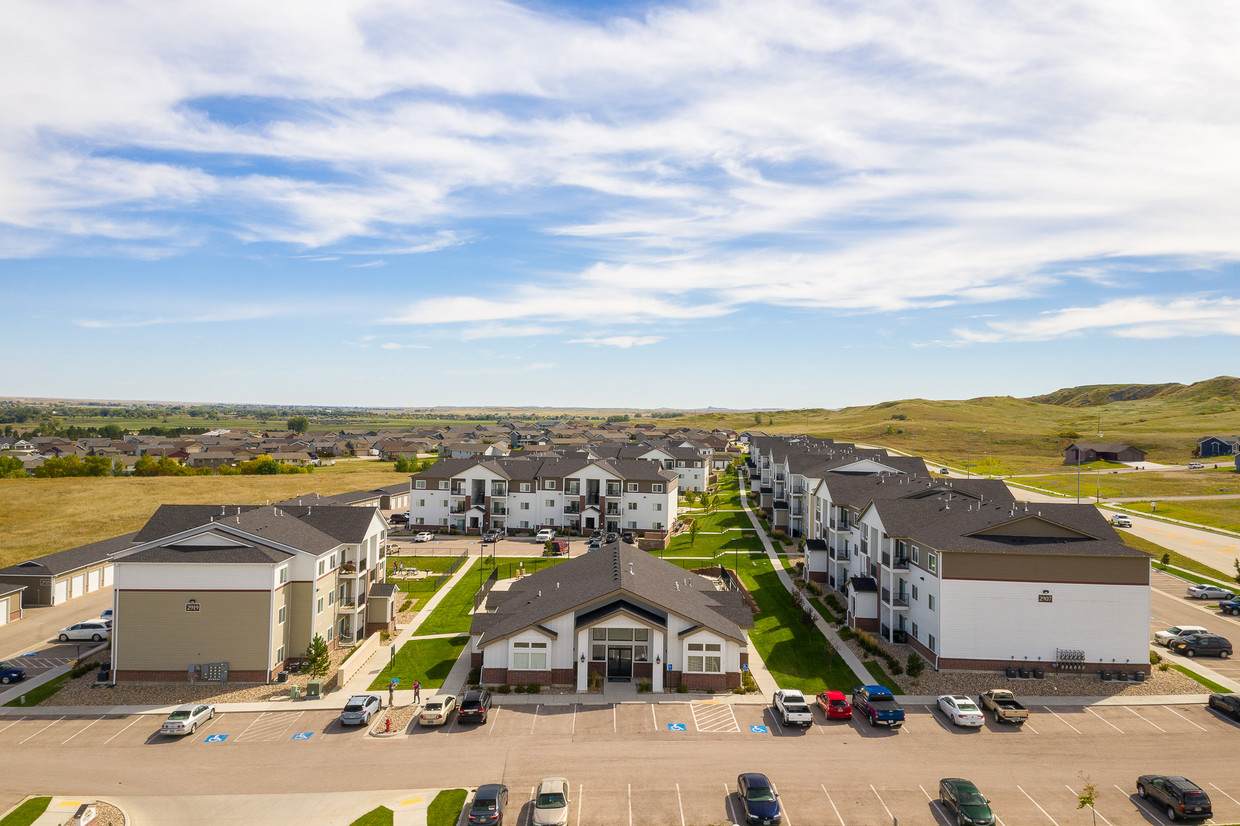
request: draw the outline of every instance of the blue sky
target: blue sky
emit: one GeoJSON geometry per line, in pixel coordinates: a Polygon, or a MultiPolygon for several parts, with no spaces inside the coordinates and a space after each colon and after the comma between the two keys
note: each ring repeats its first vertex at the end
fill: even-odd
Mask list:
{"type": "Polygon", "coordinates": [[[635,407],[836,407],[908,397],[1025,396],[1083,383],[1192,381],[1235,372],[1240,320],[1240,60],[1240,6],[1214,3],[754,2],[632,3],[369,2],[51,3],[13,0],[0,46],[0,277],[10,313],[0,332],[6,395],[378,406],[463,404],[635,407]]]}

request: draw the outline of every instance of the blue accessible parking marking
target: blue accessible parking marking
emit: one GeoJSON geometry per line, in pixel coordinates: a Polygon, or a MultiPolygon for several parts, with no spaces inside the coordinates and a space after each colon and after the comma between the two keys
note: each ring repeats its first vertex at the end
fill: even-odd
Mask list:
{"type": "Polygon", "coordinates": [[[750,725],[749,727],[752,733],[764,734],[769,733],[769,728],[765,725],[750,725]]]}
{"type": "Polygon", "coordinates": [[[304,741],[309,740],[312,736],[314,732],[297,732],[290,738],[295,741],[304,741]]]}
{"type": "Polygon", "coordinates": [[[686,724],[680,723],[668,723],[667,728],[669,731],[684,732],[686,731],[686,724]]]}
{"type": "Polygon", "coordinates": [[[225,734],[214,734],[206,737],[204,742],[211,743],[218,742],[222,742],[226,740],[229,735],[225,734]]]}

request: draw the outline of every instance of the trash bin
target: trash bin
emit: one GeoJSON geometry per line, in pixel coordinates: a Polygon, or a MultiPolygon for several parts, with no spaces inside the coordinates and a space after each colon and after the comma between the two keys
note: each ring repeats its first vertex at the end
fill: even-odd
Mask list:
{"type": "Polygon", "coordinates": [[[1100,675],[1100,679],[1104,681],[1110,681],[1112,678],[1112,672],[1108,669],[1101,669],[1099,673],[1100,675]]]}
{"type": "Polygon", "coordinates": [[[295,684],[290,687],[290,699],[298,699],[300,694],[299,686],[295,684]]]}
{"type": "Polygon", "coordinates": [[[320,679],[313,679],[307,682],[306,693],[306,699],[317,699],[321,697],[323,693],[324,681],[320,679]]]}
{"type": "Polygon", "coordinates": [[[1034,679],[1044,679],[1044,670],[1040,668],[1036,668],[1032,670],[1034,679]]]}
{"type": "Polygon", "coordinates": [[[284,683],[288,681],[289,676],[289,672],[283,670],[277,674],[277,682],[284,683]]]}

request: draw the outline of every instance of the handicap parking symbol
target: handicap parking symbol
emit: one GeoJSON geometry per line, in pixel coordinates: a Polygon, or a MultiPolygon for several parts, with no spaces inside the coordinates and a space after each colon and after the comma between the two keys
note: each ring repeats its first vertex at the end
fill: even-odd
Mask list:
{"type": "Polygon", "coordinates": [[[211,743],[218,742],[222,742],[226,740],[229,735],[225,734],[215,734],[207,736],[204,742],[211,743]]]}
{"type": "Polygon", "coordinates": [[[770,731],[766,725],[760,725],[754,724],[749,726],[751,733],[764,734],[768,733],[770,731]]]}
{"type": "Polygon", "coordinates": [[[295,741],[304,741],[309,740],[312,736],[314,732],[300,732],[295,734],[290,738],[295,741]]]}
{"type": "Polygon", "coordinates": [[[680,723],[668,723],[667,728],[669,731],[682,732],[686,731],[686,724],[680,723]]]}

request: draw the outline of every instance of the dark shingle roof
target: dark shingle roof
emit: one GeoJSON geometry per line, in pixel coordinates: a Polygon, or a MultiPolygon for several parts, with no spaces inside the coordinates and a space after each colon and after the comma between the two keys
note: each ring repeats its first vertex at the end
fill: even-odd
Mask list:
{"type": "Polygon", "coordinates": [[[9,575],[55,576],[105,561],[111,554],[132,546],[137,534],[133,532],[126,534],[51,554],[1,569],[0,574],[9,575]]]}
{"type": "Polygon", "coordinates": [[[355,544],[364,540],[375,513],[372,509],[336,505],[274,506],[238,506],[162,505],[135,537],[137,543],[151,542],[205,525],[217,524],[254,537],[317,554],[331,549],[342,543],[355,544]]]}
{"type": "Polygon", "coordinates": [[[382,598],[389,597],[401,590],[396,582],[377,582],[371,585],[369,589],[369,595],[382,598]]]}
{"type": "Polygon", "coordinates": [[[148,548],[126,556],[120,561],[141,563],[244,564],[277,564],[290,559],[293,553],[255,543],[238,545],[197,545],[185,544],[173,546],[157,546],[148,548]]]}
{"type": "Polygon", "coordinates": [[[613,544],[540,571],[514,583],[494,614],[474,614],[471,634],[480,635],[480,646],[537,625],[552,618],[610,597],[629,597],[678,615],[730,638],[745,641],[742,627],[753,627],[752,615],[738,592],[716,590],[711,581],[628,545],[613,544]]]}

